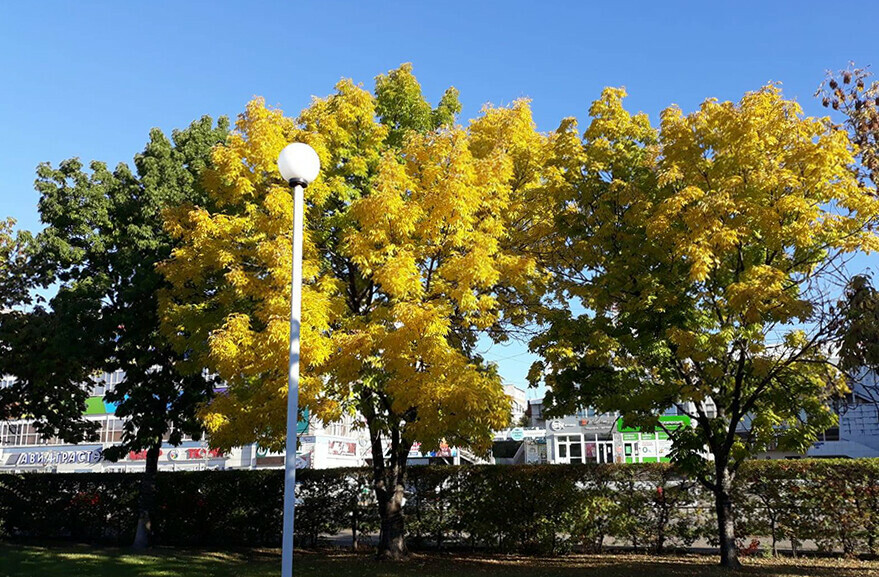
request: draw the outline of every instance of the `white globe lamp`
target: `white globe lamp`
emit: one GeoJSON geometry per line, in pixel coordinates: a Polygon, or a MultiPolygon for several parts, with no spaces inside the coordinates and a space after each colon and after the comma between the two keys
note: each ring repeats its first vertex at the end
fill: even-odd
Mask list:
{"type": "Polygon", "coordinates": [[[278,167],[282,177],[292,186],[299,185],[305,187],[316,179],[320,170],[320,159],[312,147],[304,143],[291,143],[282,150],[278,158],[278,167]]]}

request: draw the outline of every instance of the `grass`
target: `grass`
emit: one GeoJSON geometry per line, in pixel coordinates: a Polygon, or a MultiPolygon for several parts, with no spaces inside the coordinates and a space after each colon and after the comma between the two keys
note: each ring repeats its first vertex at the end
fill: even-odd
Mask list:
{"type": "MultiPolygon", "coordinates": [[[[425,577],[641,577],[727,576],[731,574],[715,566],[716,559],[708,556],[651,557],[639,555],[574,555],[551,559],[510,556],[417,554],[405,563],[376,563],[370,556],[339,552],[303,552],[296,555],[293,569],[297,577],[392,577],[414,575],[425,577]]],[[[143,555],[133,555],[125,549],[60,546],[41,546],[0,544],[0,576],[5,577],[104,577],[162,577],[166,576],[265,577],[280,575],[280,556],[278,550],[252,550],[232,552],[158,549],[143,555]]],[[[753,576],[828,577],[854,577],[879,576],[879,562],[835,559],[749,559],[740,574],[753,576]]]]}

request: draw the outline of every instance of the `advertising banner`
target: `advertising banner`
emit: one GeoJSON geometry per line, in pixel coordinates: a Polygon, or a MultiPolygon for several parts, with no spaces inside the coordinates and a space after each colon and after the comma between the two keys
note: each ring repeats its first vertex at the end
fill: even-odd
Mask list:
{"type": "Polygon", "coordinates": [[[356,456],[357,452],[357,446],[355,442],[331,440],[328,443],[328,454],[334,456],[356,456]]]}

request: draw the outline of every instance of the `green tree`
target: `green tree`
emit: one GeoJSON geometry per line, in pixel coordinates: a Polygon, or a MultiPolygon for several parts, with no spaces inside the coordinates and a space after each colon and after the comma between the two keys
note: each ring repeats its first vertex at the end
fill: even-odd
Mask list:
{"type": "Polygon", "coordinates": [[[660,130],[655,130],[643,114],[631,115],[622,107],[623,90],[608,89],[590,110],[593,120],[580,141],[573,122],[566,122],[554,138],[555,152],[546,184],[559,226],[547,264],[554,276],[554,294],[576,299],[583,307],[558,306],[546,312],[546,329],[530,345],[543,358],[532,367],[530,379],[547,384],[552,413],[565,413],[583,405],[621,413],[625,424],[646,428],[663,427],[656,417],[671,406],[690,416],[695,426],[666,431],[673,442],[672,458],[696,476],[714,497],[723,566],[738,566],[731,489],[738,467],[754,454],[775,446],[802,450],[837,419],[827,401],[846,389],[845,381],[827,357],[842,315],[828,293],[840,280],[838,270],[848,252],[879,248],[876,232],[879,203],[874,190],[863,187],[853,169],[853,150],[845,131],[834,129],[827,119],[805,118],[796,103],[784,99],[776,86],[768,86],[733,103],[708,100],[697,111],[686,116],[675,106],[662,113],[660,130]]]}
{"type": "MultiPolygon", "coordinates": [[[[85,420],[83,414],[87,392],[80,386],[87,373],[72,357],[90,326],[88,315],[83,311],[77,328],[73,330],[58,323],[59,314],[44,307],[44,300],[37,294],[32,293],[33,272],[29,266],[28,252],[33,238],[26,231],[15,234],[13,218],[0,223],[0,375],[16,376],[14,380],[0,390],[0,420],[32,418],[37,429],[45,437],[58,437],[72,443],[82,441],[95,431],[96,425],[85,420]],[[52,359],[51,362],[33,362],[33,359],[52,359]]],[[[62,314],[77,316],[80,312],[73,299],[61,297],[56,306],[62,314]]]]}
{"type": "MultiPolygon", "coordinates": [[[[86,376],[105,371],[124,370],[125,379],[104,397],[117,405],[116,415],[125,420],[121,444],[106,449],[103,457],[115,461],[131,451],[147,451],[146,470],[143,479],[135,547],[148,545],[158,459],[163,437],[176,446],[186,434],[198,439],[203,431],[195,410],[212,394],[212,380],[200,372],[181,374],[176,367],[187,354],[175,351],[159,333],[158,293],[166,284],[155,265],[170,255],[173,243],[163,228],[162,212],[167,208],[203,199],[198,177],[209,161],[211,148],[225,139],[229,122],[222,117],[216,124],[207,116],[173,133],[173,142],[155,128],[143,152],[134,157],[135,171],[121,163],[112,173],[102,162],[92,162],[87,171],[78,159],[65,160],[56,168],[46,163],[38,166],[36,188],[40,194],[39,211],[45,227],[35,238],[28,264],[42,288],[57,287],[57,293],[49,300],[51,326],[71,341],[52,339],[62,350],[48,348],[38,351],[22,337],[12,347],[24,359],[18,376],[41,372],[47,363],[68,383],[86,382],[86,376]]],[[[30,379],[29,387],[46,381],[30,379]]]]}

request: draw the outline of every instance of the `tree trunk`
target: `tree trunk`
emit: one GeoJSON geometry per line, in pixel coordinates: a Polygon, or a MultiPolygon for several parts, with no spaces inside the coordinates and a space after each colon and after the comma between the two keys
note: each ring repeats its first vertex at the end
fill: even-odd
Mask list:
{"type": "Polygon", "coordinates": [[[399,429],[393,427],[390,433],[390,452],[386,461],[379,430],[370,423],[371,446],[373,459],[373,484],[378,506],[380,519],[380,535],[376,557],[380,559],[401,560],[409,557],[405,542],[405,531],[403,511],[405,482],[406,462],[411,443],[402,439],[399,429]]]}
{"type": "Polygon", "coordinates": [[[138,523],[133,544],[133,548],[137,550],[145,550],[150,544],[152,534],[151,519],[150,515],[155,501],[157,467],[160,453],[160,446],[154,446],[147,451],[145,472],[142,477],[142,481],[138,507],[138,523]]]}
{"type": "Polygon", "coordinates": [[[732,477],[724,463],[718,463],[716,470],[715,503],[718,525],[718,531],[720,550],[721,566],[728,568],[737,568],[741,566],[738,559],[734,523],[734,518],[731,495],[732,477]]]}
{"type": "MultiPolygon", "coordinates": [[[[380,500],[379,505],[381,512],[381,525],[378,552],[378,557],[382,559],[391,559],[395,560],[404,559],[408,554],[405,542],[405,532],[403,510],[403,497],[404,487],[402,478],[403,474],[402,469],[399,473],[391,474],[394,478],[387,484],[389,488],[376,493],[380,500]]],[[[398,470],[405,467],[397,467],[398,470]]]]}
{"type": "Polygon", "coordinates": [[[772,552],[772,557],[778,557],[777,540],[777,523],[774,514],[770,515],[771,523],[772,552]]]}

